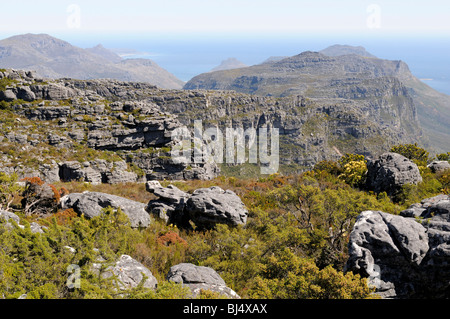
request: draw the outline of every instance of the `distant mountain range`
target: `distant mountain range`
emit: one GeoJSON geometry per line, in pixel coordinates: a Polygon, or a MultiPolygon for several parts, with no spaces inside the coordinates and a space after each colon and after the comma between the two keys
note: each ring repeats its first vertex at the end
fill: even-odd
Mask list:
{"type": "MultiPolygon", "coordinates": [[[[378,107],[389,99],[389,103],[404,103],[404,97],[411,99],[416,107],[417,115],[424,133],[423,144],[437,152],[449,151],[450,145],[450,96],[438,92],[418,79],[411,73],[407,64],[401,61],[395,61],[380,59],[367,52],[363,47],[356,47],[345,45],[335,45],[318,52],[307,51],[295,56],[283,58],[273,57],[260,64],[244,68],[211,72],[198,75],[186,83],[183,89],[200,89],[229,90],[263,96],[273,96],[278,97],[299,95],[305,97],[325,99],[353,100],[371,107],[378,107]],[[396,100],[395,95],[402,96],[403,101],[396,100]]],[[[389,119],[390,114],[385,114],[385,119],[389,119]]]]}
{"type": "Polygon", "coordinates": [[[84,49],[74,46],[69,43],[46,34],[25,34],[11,37],[0,41],[0,68],[12,68],[36,71],[39,76],[51,78],[60,78],[67,77],[79,79],[85,79],[108,78],[126,81],[147,82],[162,88],[173,89],[181,89],[184,83],[166,70],[159,66],[154,61],[147,59],[123,59],[118,55],[100,45],[88,49],[84,49]]]}
{"type": "Polygon", "coordinates": [[[365,48],[361,46],[357,46],[343,45],[336,44],[320,51],[319,52],[325,55],[330,56],[338,56],[350,54],[353,54],[364,57],[377,58],[377,57],[368,52],[367,52],[365,48]]]}

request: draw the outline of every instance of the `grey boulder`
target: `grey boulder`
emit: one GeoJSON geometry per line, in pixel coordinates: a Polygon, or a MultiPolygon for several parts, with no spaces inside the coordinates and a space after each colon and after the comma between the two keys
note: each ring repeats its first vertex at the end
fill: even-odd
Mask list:
{"type": "Polygon", "coordinates": [[[432,198],[426,199],[402,212],[400,216],[377,211],[364,211],[358,217],[351,232],[348,246],[349,252],[349,258],[346,265],[346,271],[351,271],[369,278],[369,284],[376,286],[376,293],[385,298],[450,298],[450,270],[448,266],[450,262],[450,201],[448,195],[440,195],[432,198]]]}
{"type": "Polygon", "coordinates": [[[377,193],[381,192],[385,192],[389,194],[393,194],[401,188],[401,186],[408,184],[417,184],[423,180],[417,165],[405,157],[399,154],[390,152],[381,155],[377,160],[368,162],[367,165],[368,170],[367,175],[367,187],[377,193]]]}
{"type": "Polygon", "coordinates": [[[171,267],[166,280],[173,282],[182,284],[185,286],[189,287],[194,297],[198,296],[201,290],[207,290],[219,293],[227,297],[236,299],[241,297],[237,293],[227,286],[225,282],[216,271],[211,268],[202,266],[198,266],[188,263],[182,263],[171,267]]]}
{"type": "Polygon", "coordinates": [[[202,188],[195,190],[191,196],[187,201],[185,210],[191,220],[200,228],[210,228],[219,223],[234,226],[246,224],[248,212],[245,206],[239,197],[232,190],[225,190],[216,186],[208,188],[202,188]]]}
{"type": "MultiPolygon", "coordinates": [[[[123,290],[135,288],[142,282],[142,287],[154,289],[157,285],[157,279],[153,276],[152,272],[143,265],[128,255],[121,255],[114,265],[108,267],[101,272],[101,276],[104,278],[109,278],[115,275],[117,282],[119,290],[123,290]],[[143,283],[144,277],[147,277],[143,283]]],[[[92,270],[96,273],[100,273],[101,267],[103,263],[94,263],[92,270]]]]}
{"type": "Polygon", "coordinates": [[[248,211],[240,198],[232,190],[223,190],[222,188],[215,186],[208,188],[201,188],[196,190],[191,194],[184,192],[172,185],[165,188],[155,181],[149,181],[146,185],[147,190],[159,197],[150,201],[147,206],[147,211],[170,224],[175,224],[183,228],[190,228],[190,220],[200,229],[207,229],[212,228],[217,224],[226,224],[231,226],[244,225],[247,221],[248,211]]]}
{"type": "Polygon", "coordinates": [[[184,217],[184,207],[190,195],[187,193],[182,191],[173,185],[170,185],[166,188],[162,187],[157,181],[150,181],[146,183],[146,190],[158,196],[158,199],[149,201],[146,209],[150,213],[163,220],[168,224],[174,224],[178,225],[185,224],[184,217]]]}
{"type": "Polygon", "coordinates": [[[447,161],[434,161],[427,166],[435,173],[441,172],[446,170],[450,170],[450,163],[447,161]]]}
{"type": "Polygon", "coordinates": [[[72,193],[62,197],[60,201],[60,204],[63,209],[71,208],[79,214],[83,214],[87,218],[92,218],[101,214],[104,208],[111,207],[115,209],[121,208],[121,209],[128,217],[130,222],[130,226],[134,228],[141,227],[148,227],[150,224],[150,215],[145,211],[146,204],[138,202],[114,195],[107,194],[99,192],[84,192],[82,193],[72,193]]]}

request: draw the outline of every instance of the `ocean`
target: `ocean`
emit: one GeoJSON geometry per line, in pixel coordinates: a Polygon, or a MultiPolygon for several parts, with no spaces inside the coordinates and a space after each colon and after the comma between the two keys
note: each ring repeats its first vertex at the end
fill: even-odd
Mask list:
{"type": "Polygon", "coordinates": [[[107,35],[68,39],[71,43],[84,48],[92,47],[100,43],[106,48],[115,50],[123,54],[125,58],[149,58],[182,80],[187,81],[199,74],[209,71],[228,58],[233,57],[248,65],[258,64],[273,56],[292,56],[305,51],[318,51],[335,44],[345,44],[365,47],[368,52],[380,58],[394,60],[401,60],[407,63],[412,73],[427,84],[440,92],[450,95],[450,42],[448,38],[430,37],[417,38],[412,36],[394,37],[331,36],[293,35],[279,35],[275,34],[263,35],[229,35],[225,34],[213,35],[209,34],[181,35],[129,34],[125,35],[107,35]]]}

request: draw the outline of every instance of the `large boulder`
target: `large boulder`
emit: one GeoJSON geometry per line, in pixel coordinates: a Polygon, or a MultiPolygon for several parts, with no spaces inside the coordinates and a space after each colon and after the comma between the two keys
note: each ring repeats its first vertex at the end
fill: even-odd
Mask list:
{"type": "MultiPolygon", "coordinates": [[[[135,288],[142,282],[142,287],[147,288],[156,288],[157,284],[157,279],[153,276],[152,272],[143,265],[128,255],[122,255],[113,266],[110,266],[101,272],[101,276],[104,278],[109,278],[115,275],[117,282],[119,290],[124,290],[128,289],[135,288]],[[146,277],[144,282],[144,276],[146,277]]],[[[100,273],[102,267],[102,263],[98,262],[93,264],[92,270],[96,273],[100,273]]]]}
{"type": "Polygon", "coordinates": [[[248,211],[240,198],[232,190],[223,190],[222,188],[215,186],[208,188],[201,188],[196,190],[191,194],[182,191],[170,184],[167,188],[162,187],[157,181],[150,181],[146,183],[148,191],[156,195],[158,198],[150,201],[147,206],[147,211],[152,214],[164,220],[169,224],[174,224],[184,228],[190,228],[190,220],[201,229],[213,228],[217,224],[226,224],[231,226],[235,226],[247,223],[248,211]]]}
{"type": "Polygon", "coordinates": [[[180,283],[190,288],[194,297],[198,296],[201,290],[207,290],[220,293],[222,295],[229,298],[241,298],[237,293],[227,286],[225,282],[216,271],[211,268],[202,266],[198,266],[188,263],[182,263],[171,267],[166,280],[173,282],[180,283]]]}
{"type": "Polygon", "coordinates": [[[450,163],[447,161],[434,161],[427,166],[435,173],[441,172],[446,170],[450,170],[450,163]]]}
{"type": "Polygon", "coordinates": [[[417,184],[423,180],[417,165],[405,157],[399,154],[391,152],[382,154],[376,161],[368,161],[367,166],[368,170],[367,175],[367,187],[377,193],[381,192],[385,192],[389,194],[393,194],[406,184],[417,184]]]}
{"type": "Polygon", "coordinates": [[[450,270],[448,266],[450,262],[450,200],[448,196],[442,195],[422,201],[402,212],[400,216],[377,211],[364,211],[358,217],[350,235],[349,246],[349,257],[345,269],[369,278],[369,284],[374,285],[378,294],[385,298],[450,298],[450,270]]]}
{"type": "Polygon", "coordinates": [[[225,190],[216,186],[208,188],[202,188],[195,190],[186,203],[186,212],[191,220],[200,228],[210,228],[219,223],[234,226],[245,224],[247,220],[248,211],[240,198],[231,190],[225,190]]]}
{"type": "Polygon", "coordinates": [[[130,222],[130,226],[134,228],[141,227],[148,227],[150,224],[150,215],[145,211],[146,204],[138,202],[117,196],[98,192],[84,192],[82,193],[72,193],[62,197],[60,201],[60,204],[63,209],[71,208],[79,214],[83,214],[87,218],[92,218],[101,214],[102,214],[104,208],[111,207],[117,209],[120,207],[123,212],[128,216],[130,222]]]}
{"type": "Polygon", "coordinates": [[[158,199],[150,200],[146,208],[148,212],[163,220],[168,224],[172,224],[187,227],[187,222],[184,216],[184,208],[188,199],[190,194],[182,191],[173,185],[170,185],[166,188],[162,187],[158,181],[150,181],[146,183],[146,190],[158,196],[158,199]]]}

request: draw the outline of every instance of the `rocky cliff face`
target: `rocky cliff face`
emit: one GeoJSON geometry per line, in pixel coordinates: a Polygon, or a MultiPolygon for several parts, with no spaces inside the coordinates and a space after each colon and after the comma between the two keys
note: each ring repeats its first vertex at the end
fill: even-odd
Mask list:
{"type": "Polygon", "coordinates": [[[93,183],[120,183],[142,181],[149,179],[209,179],[217,175],[219,171],[215,163],[175,163],[170,156],[172,141],[171,132],[182,124],[173,115],[163,112],[156,104],[141,100],[133,92],[143,93],[149,90],[160,92],[155,86],[142,83],[122,82],[111,80],[100,80],[93,83],[66,79],[50,81],[45,81],[31,72],[8,70],[3,70],[0,74],[0,79],[5,85],[0,95],[2,118],[1,154],[0,169],[7,173],[17,173],[20,177],[38,176],[48,182],[78,180],[93,183]],[[98,87],[94,90],[94,84],[98,82],[98,87]],[[106,100],[105,96],[116,101],[106,100]]]}
{"type": "MultiPolygon", "coordinates": [[[[80,179],[92,182],[113,182],[167,178],[174,179],[210,178],[218,174],[217,166],[210,163],[176,163],[171,157],[171,148],[176,142],[171,137],[173,130],[184,125],[191,128],[194,120],[202,120],[203,129],[218,127],[225,134],[226,128],[278,128],[280,137],[280,165],[293,171],[307,169],[320,160],[337,158],[346,152],[359,153],[374,156],[386,151],[394,144],[416,142],[421,134],[415,108],[401,83],[391,78],[385,86],[372,83],[373,99],[309,98],[299,95],[284,97],[263,97],[227,91],[183,90],[162,90],[150,84],[112,80],[79,80],[65,79],[44,81],[31,72],[4,70],[0,74],[1,87],[0,96],[3,110],[2,165],[4,171],[20,171],[25,174],[33,174],[39,171],[42,177],[51,176],[55,179],[80,179]]],[[[357,89],[342,94],[359,94],[357,89]]]]}
{"type": "Polygon", "coordinates": [[[439,93],[424,84],[412,75],[406,63],[399,61],[394,61],[379,59],[370,55],[362,48],[343,46],[329,48],[320,52],[304,52],[298,55],[245,68],[205,73],[197,76],[187,82],[184,88],[191,89],[233,90],[237,92],[254,94],[261,96],[290,96],[301,95],[309,98],[353,100],[362,108],[370,109],[374,108],[379,110],[383,120],[391,119],[388,108],[404,108],[404,104],[414,104],[416,109],[414,113],[425,130],[421,141],[425,146],[438,152],[444,151],[450,147],[450,133],[448,127],[449,101],[448,96],[439,93]]]}

